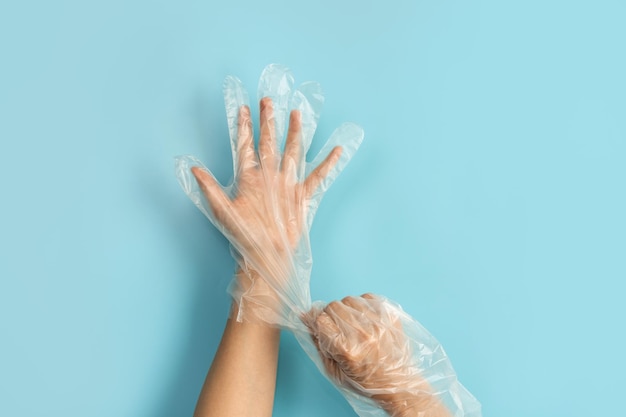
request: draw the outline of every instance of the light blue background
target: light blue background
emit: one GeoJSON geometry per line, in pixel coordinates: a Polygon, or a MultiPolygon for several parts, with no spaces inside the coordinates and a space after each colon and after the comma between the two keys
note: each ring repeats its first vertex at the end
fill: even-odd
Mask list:
{"type": "MultiPolygon", "coordinates": [[[[622,1],[329,1],[77,1],[4,1],[0,7],[0,175],[2,199],[0,222],[0,416],[190,416],[226,319],[228,302],[225,289],[233,267],[225,241],[185,196],[173,176],[173,156],[187,152],[199,156],[225,182],[232,170],[220,86],[225,75],[237,74],[253,93],[262,68],[273,61],[291,66],[298,81],[319,80],[327,94],[316,146],[342,121],[357,121],[367,132],[363,147],[323,200],[312,234],[315,265],[312,280],[313,298],[327,300],[373,290],[398,301],[443,343],[463,383],[482,401],[485,416],[598,416],[623,414],[625,356],[626,202],[626,4],[622,1]]],[[[343,398],[321,377],[290,335],[282,338],[275,416],[354,416],[343,398]]]]}

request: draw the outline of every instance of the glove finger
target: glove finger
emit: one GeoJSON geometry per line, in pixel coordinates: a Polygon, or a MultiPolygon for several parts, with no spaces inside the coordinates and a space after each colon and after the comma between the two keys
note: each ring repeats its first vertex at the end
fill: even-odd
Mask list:
{"type": "Polygon", "coordinates": [[[279,151],[276,142],[276,118],[272,100],[268,97],[264,97],[260,102],[260,135],[258,149],[259,159],[262,168],[266,174],[274,174],[279,165],[279,151]]]}
{"type": "MultiPolygon", "coordinates": [[[[246,142],[246,146],[242,150],[239,142],[242,138],[240,130],[241,120],[240,121],[241,108],[245,106],[249,109],[249,97],[247,92],[243,86],[242,82],[236,77],[232,76],[227,76],[224,81],[223,86],[223,92],[228,126],[230,139],[233,162],[233,167],[235,180],[238,176],[241,161],[240,152],[243,151],[249,152],[249,146],[246,142]]],[[[252,127],[250,121],[250,135],[252,135],[252,127]]],[[[252,142],[252,150],[254,150],[254,146],[252,142]]],[[[249,117],[249,110],[248,111],[248,119],[249,117]]]]}
{"type": "Polygon", "coordinates": [[[324,194],[347,165],[362,143],[364,135],[363,129],[358,125],[351,123],[344,123],[334,131],[329,139],[312,162],[307,164],[306,173],[307,179],[323,162],[332,151],[338,147],[341,147],[341,154],[337,161],[325,175],[316,179],[314,183],[309,185],[310,201],[307,216],[307,225],[310,227],[318,206],[324,194]]]}
{"type": "Polygon", "coordinates": [[[292,182],[298,182],[303,174],[304,160],[304,154],[302,146],[302,137],[301,112],[298,110],[293,110],[290,114],[290,118],[286,142],[281,164],[281,169],[292,182]]]}
{"type": "Polygon", "coordinates": [[[228,196],[228,190],[223,188],[209,171],[199,160],[192,156],[178,156],[175,161],[176,175],[179,182],[182,188],[192,201],[221,232],[225,234],[224,223],[216,218],[224,215],[230,208],[230,200],[228,196]]]}
{"type": "Polygon", "coordinates": [[[260,102],[263,98],[267,97],[271,99],[273,104],[275,125],[275,129],[272,133],[277,149],[282,149],[284,141],[284,137],[289,103],[292,93],[294,78],[289,68],[285,66],[277,64],[269,64],[263,71],[260,78],[258,86],[258,101],[260,102]]]}
{"type": "Polygon", "coordinates": [[[298,180],[302,180],[304,176],[304,163],[306,154],[310,148],[318,123],[324,100],[323,92],[319,83],[313,81],[302,83],[294,93],[291,99],[290,108],[300,112],[301,125],[300,152],[301,159],[298,160],[298,180]]]}

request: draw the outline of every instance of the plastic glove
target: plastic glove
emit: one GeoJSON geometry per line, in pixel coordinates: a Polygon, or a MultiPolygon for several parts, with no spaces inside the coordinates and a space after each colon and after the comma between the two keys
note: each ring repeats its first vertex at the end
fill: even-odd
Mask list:
{"type": "MultiPolygon", "coordinates": [[[[360,297],[346,297],[341,302],[335,301],[325,306],[318,304],[302,318],[309,330],[317,352],[307,349],[309,353],[317,354],[317,358],[313,357],[322,371],[337,385],[361,416],[385,415],[381,409],[393,416],[447,417],[452,416],[480,416],[480,405],[457,380],[453,369],[442,347],[420,324],[405,313],[399,306],[380,296],[366,294],[360,297]],[[370,402],[363,400],[369,398],[370,402]]],[[[307,340],[298,337],[306,350],[307,340]]]]}
{"type": "Polygon", "coordinates": [[[237,320],[259,320],[292,330],[300,343],[321,371],[335,383],[361,417],[396,415],[438,416],[437,411],[445,412],[442,404],[456,417],[480,417],[480,405],[458,382],[449,361],[440,345],[420,324],[412,319],[398,306],[380,297],[349,298],[325,306],[320,302],[312,306],[309,291],[309,280],[312,262],[308,233],[317,208],[324,193],[348,162],[363,140],[363,130],[354,124],[344,124],[338,128],[311,163],[303,162],[316,128],[323,99],[317,83],[306,83],[292,92],[293,78],[285,66],[271,65],[264,70],[259,83],[259,98],[261,102],[261,126],[258,150],[255,150],[247,94],[238,79],[229,76],[223,85],[233,158],[234,180],[224,188],[197,159],[189,156],[177,158],[177,174],[182,187],[192,200],[228,239],[239,268],[230,288],[237,320]],[[427,407],[427,411],[421,412],[415,407],[427,407]],[[289,130],[286,121],[288,113],[290,117],[289,130]]]}
{"type": "Polygon", "coordinates": [[[301,326],[299,316],[310,308],[309,279],[312,262],[308,234],[315,212],[324,193],[357,150],[363,138],[363,130],[355,124],[345,124],[339,127],[311,163],[305,163],[305,157],[316,128],[323,99],[319,85],[315,83],[304,83],[296,92],[292,91],[293,77],[286,67],[271,64],[264,70],[259,83],[260,113],[260,137],[257,151],[254,145],[252,124],[247,94],[236,77],[228,77],[224,84],[224,94],[233,156],[234,178],[229,186],[223,188],[197,159],[187,156],[177,158],[177,174],[182,187],[194,202],[229,240],[235,257],[240,267],[230,291],[236,303],[238,320],[258,320],[285,327],[301,326]],[[289,112],[291,118],[287,129],[286,116],[289,112]]]}

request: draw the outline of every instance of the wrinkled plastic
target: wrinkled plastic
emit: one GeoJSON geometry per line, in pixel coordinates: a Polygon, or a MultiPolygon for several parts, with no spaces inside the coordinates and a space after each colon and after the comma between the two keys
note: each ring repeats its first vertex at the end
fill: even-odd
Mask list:
{"type": "Polygon", "coordinates": [[[229,240],[240,269],[229,290],[237,304],[237,320],[257,320],[288,328],[300,326],[300,314],[310,309],[309,280],[312,263],[308,234],[318,206],[324,194],[357,150],[363,138],[363,130],[355,124],[346,123],[337,128],[315,158],[307,164],[305,157],[313,138],[323,101],[320,85],[310,81],[293,90],[294,79],[289,70],[279,65],[270,65],[262,72],[258,93],[261,104],[260,136],[257,153],[254,146],[248,95],[239,79],[229,76],[224,82],[224,93],[233,159],[234,179],[227,187],[220,186],[210,172],[194,156],[177,157],[176,166],[178,179],[186,193],[211,221],[229,240]],[[292,127],[291,136],[287,130],[288,116],[292,127]]]}
{"type": "Polygon", "coordinates": [[[303,319],[307,330],[295,332],[298,341],[325,376],[334,383],[361,417],[389,416],[402,417],[481,417],[480,403],[459,383],[451,363],[443,348],[431,334],[418,322],[412,318],[397,304],[379,295],[366,294],[360,297],[349,297],[327,304],[317,301],[303,319]]]}
{"type": "Polygon", "coordinates": [[[259,321],[293,331],[302,346],[323,373],[334,382],[360,416],[407,415],[416,398],[432,401],[420,416],[480,416],[480,405],[459,383],[442,348],[430,334],[396,305],[381,297],[369,296],[350,298],[324,306],[322,302],[312,303],[309,288],[312,261],[309,233],[316,211],[324,194],[350,160],[362,142],[363,130],[355,124],[346,123],[337,128],[313,160],[306,163],[306,155],[314,136],[324,99],[319,84],[308,82],[295,89],[292,73],[282,65],[268,65],[259,80],[260,122],[259,144],[255,144],[248,95],[239,78],[228,76],[224,83],[224,94],[233,160],[234,176],[229,185],[223,187],[203,164],[192,156],[177,157],[176,173],[183,189],[195,204],[228,239],[238,268],[229,290],[234,300],[233,316],[239,321],[259,321]],[[373,346],[385,347],[374,360],[363,352],[374,353],[373,346]],[[451,414],[432,414],[442,406],[451,414]]]}

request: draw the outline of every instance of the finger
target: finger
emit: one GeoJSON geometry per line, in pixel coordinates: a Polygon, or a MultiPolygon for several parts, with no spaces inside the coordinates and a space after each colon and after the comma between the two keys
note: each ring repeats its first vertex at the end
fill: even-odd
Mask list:
{"type": "Polygon", "coordinates": [[[360,312],[356,311],[340,302],[334,301],[325,306],[324,310],[334,321],[343,334],[346,342],[350,338],[358,336],[361,328],[361,320],[359,320],[360,312]]]}
{"type": "Polygon", "coordinates": [[[313,338],[314,344],[319,353],[325,368],[331,378],[341,384],[343,383],[346,377],[342,369],[342,364],[346,363],[345,354],[346,350],[341,341],[342,337],[341,331],[337,326],[333,319],[328,316],[324,311],[316,318],[315,325],[316,330],[313,338]]]}
{"type": "Polygon", "coordinates": [[[302,137],[301,112],[298,110],[293,110],[290,116],[289,127],[286,141],[285,150],[283,156],[281,170],[294,179],[298,179],[301,173],[303,166],[302,137]]]}
{"type": "Polygon", "coordinates": [[[375,294],[371,293],[366,293],[361,295],[361,300],[367,304],[369,310],[374,312],[379,318],[383,312],[382,304],[384,299],[375,294]]]}
{"type": "Polygon", "coordinates": [[[401,337],[403,336],[402,315],[402,310],[384,297],[369,293],[361,295],[363,298],[377,314],[381,323],[382,324],[391,330],[400,331],[395,335],[401,337]]]}
{"type": "Polygon", "coordinates": [[[367,313],[372,312],[376,312],[372,305],[372,301],[373,300],[361,297],[355,297],[349,296],[342,299],[342,302],[357,311],[367,313]]]}
{"type": "Polygon", "coordinates": [[[290,108],[299,110],[301,114],[302,135],[301,140],[301,148],[304,156],[307,153],[312,141],[318,122],[324,101],[323,93],[319,83],[309,81],[300,85],[291,98],[290,108]]]}
{"type": "Polygon", "coordinates": [[[311,172],[304,182],[304,194],[307,199],[310,199],[323,182],[327,179],[329,173],[339,160],[343,151],[341,147],[338,146],[333,148],[326,158],[311,172]]]}
{"type": "Polygon", "coordinates": [[[195,177],[192,172],[192,168],[195,167],[206,169],[200,160],[190,155],[183,155],[175,157],[175,163],[176,175],[180,185],[188,196],[193,202],[210,220],[214,225],[216,223],[214,216],[206,198],[195,177]]]}
{"type": "Polygon", "coordinates": [[[317,317],[314,324],[314,334],[317,346],[320,351],[323,355],[332,357],[337,351],[337,339],[341,333],[339,328],[333,319],[323,310],[317,317]]]}
{"type": "Polygon", "coordinates": [[[289,68],[283,65],[275,64],[269,64],[263,71],[259,80],[258,89],[258,99],[260,100],[265,97],[271,98],[273,105],[275,124],[275,137],[277,148],[282,150],[282,142],[284,138],[285,129],[287,120],[289,100],[292,95],[294,80],[293,74],[289,68]]]}
{"type": "Polygon", "coordinates": [[[309,332],[313,334],[315,330],[315,322],[317,318],[322,311],[314,306],[309,310],[305,312],[301,313],[300,318],[302,322],[307,328],[309,332]]]}
{"type": "MultiPolygon", "coordinates": [[[[252,124],[249,106],[241,106],[239,112],[237,136],[238,134],[237,147],[236,151],[239,169],[244,170],[254,168],[257,164],[257,159],[254,147],[252,124]]],[[[236,175],[237,177],[240,171],[236,170],[236,175]]]]}
{"type": "Polygon", "coordinates": [[[345,305],[355,310],[360,312],[364,310],[369,308],[367,306],[361,299],[350,296],[349,296],[342,298],[341,302],[345,305]]]}
{"type": "Polygon", "coordinates": [[[350,318],[350,314],[347,311],[345,307],[341,302],[337,301],[332,301],[325,306],[323,310],[328,315],[333,318],[338,318],[342,320],[346,320],[350,318]]]}
{"type": "Polygon", "coordinates": [[[360,298],[366,303],[371,310],[377,312],[377,314],[380,314],[381,310],[381,306],[383,301],[383,298],[375,294],[371,293],[364,293],[366,294],[362,294],[360,298]]]}
{"type": "Polygon", "coordinates": [[[402,318],[404,315],[401,309],[391,304],[389,304],[383,299],[381,299],[380,308],[386,316],[386,320],[398,331],[400,335],[404,335],[403,324],[402,318]]]}
{"type": "Polygon", "coordinates": [[[260,128],[259,151],[259,159],[262,167],[273,171],[277,168],[278,160],[278,149],[276,143],[276,138],[275,121],[272,100],[268,97],[264,97],[260,102],[260,128]]]}
{"type": "Polygon", "coordinates": [[[208,202],[216,218],[222,219],[226,213],[228,213],[230,209],[230,200],[221,187],[212,175],[206,171],[198,167],[193,167],[191,170],[208,202]]]}
{"type": "MultiPolygon", "coordinates": [[[[358,125],[351,123],[345,123],[336,129],[317,155],[311,163],[307,163],[307,173],[312,172],[317,168],[332,150],[339,146],[343,149],[339,160],[326,175],[318,190],[314,191],[315,195],[319,199],[330,186],[349,162],[358,149],[363,140],[364,134],[363,129],[358,125]]],[[[314,210],[309,213],[310,221],[314,214],[314,210]]]]}
{"type": "Polygon", "coordinates": [[[339,329],[330,317],[318,306],[313,306],[310,310],[302,314],[301,319],[311,334],[311,338],[315,347],[318,351],[323,364],[329,376],[341,384],[344,379],[344,374],[330,352],[336,350],[332,348],[336,339],[340,333],[339,329]]]}
{"type": "Polygon", "coordinates": [[[240,80],[233,76],[228,76],[224,81],[223,88],[223,92],[230,139],[234,173],[236,178],[239,168],[239,160],[238,156],[239,142],[239,119],[241,107],[245,106],[249,107],[249,99],[248,94],[240,80]]]}
{"type": "Polygon", "coordinates": [[[370,332],[380,324],[381,320],[380,314],[370,304],[370,300],[359,297],[353,297],[349,296],[342,299],[342,303],[352,309],[354,313],[358,315],[359,327],[367,332],[370,332]]]}
{"type": "Polygon", "coordinates": [[[360,312],[356,311],[340,302],[334,301],[327,305],[324,311],[336,326],[338,332],[336,336],[329,345],[329,352],[345,371],[353,372],[359,365],[363,357],[366,352],[363,348],[371,345],[366,343],[373,336],[364,330],[371,327],[369,322],[364,323],[360,312]]]}
{"type": "Polygon", "coordinates": [[[352,335],[344,331],[337,323],[337,319],[323,311],[318,317],[316,321],[317,333],[317,341],[316,346],[322,356],[333,362],[325,362],[326,368],[331,370],[335,367],[335,372],[332,373],[334,377],[338,377],[337,368],[343,371],[351,371],[358,362],[358,347],[359,343],[351,340],[352,335]]]}

